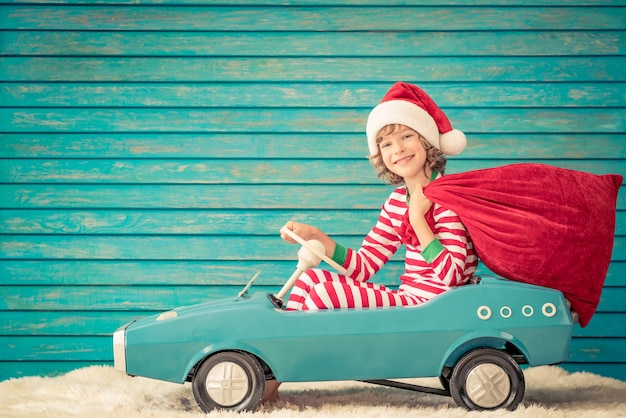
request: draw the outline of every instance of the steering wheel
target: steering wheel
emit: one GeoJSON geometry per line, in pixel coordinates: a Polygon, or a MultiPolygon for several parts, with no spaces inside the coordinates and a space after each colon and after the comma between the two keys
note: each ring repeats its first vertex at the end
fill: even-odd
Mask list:
{"type": "Polygon", "coordinates": [[[280,231],[296,241],[303,246],[298,253],[298,264],[296,269],[290,278],[285,284],[277,295],[270,295],[273,304],[278,307],[282,307],[282,302],[285,296],[293,286],[298,277],[305,271],[318,265],[322,259],[341,274],[347,274],[347,270],[333,260],[325,254],[324,246],[320,241],[314,240],[306,241],[288,228],[282,227],[280,231]]]}
{"type": "Polygon", "coordinates": [[[281,228],[281,232],[284,233],[306,248],[322,260],[324,261],[335,269],[342,274],[347,274],[347,270],[329,257],[325,253],[323,244],[321,248],[316,244],[312,243],[321,243],[316,240],[312,240],[306,241],[299,236],[291,230],[285,227],[281,228]]]}

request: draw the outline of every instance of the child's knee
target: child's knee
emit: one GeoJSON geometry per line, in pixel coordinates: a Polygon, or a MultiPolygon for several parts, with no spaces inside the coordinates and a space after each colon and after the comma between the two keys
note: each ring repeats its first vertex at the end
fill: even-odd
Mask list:
{"type": "Polygon", "coordinates": [[[324,282],[315,284],[311,289],[306,299],[304,304],[308,310],[316,310],[337,308],[333,302],[330,296],[332,286],[329,282],[324,282]]]}
{"type": "Polygon", "coordinates": [[[321,270],[317,269],[310,269],[301,274],[298,280],[301,283],[307,288],[311,288],[315,285],[321,282],[323,277],[321,270]]]}
{"type": "Polygon", "coordinates": [[[295,284],[295,287],[305,289],[309,289],[315,284],[312,278],[308,275],[308,271],[303,273],[298,277],[298,278],[295,284]]]}

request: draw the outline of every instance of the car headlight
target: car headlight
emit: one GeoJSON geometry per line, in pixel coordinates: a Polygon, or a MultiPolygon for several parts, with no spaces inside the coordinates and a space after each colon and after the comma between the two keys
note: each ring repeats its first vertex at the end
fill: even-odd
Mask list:
{"type": "Polygon", "coordinates": [[[123,372],[126,373],[126,328],[131,324],[129,323],[119,328],[114,332],[113,337],[114,368],[123,372]]]}

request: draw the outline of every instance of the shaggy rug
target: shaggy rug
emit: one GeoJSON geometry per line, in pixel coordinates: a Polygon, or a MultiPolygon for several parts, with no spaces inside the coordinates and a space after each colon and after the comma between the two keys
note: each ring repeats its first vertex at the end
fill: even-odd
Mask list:
{"type": "MultiPolygon", "coordinates": [[[[405,417],[502,417],[506,411],[472,412],[456,407],[451,398],[377,386],[356,382],[282,384],[280,402],[262,408],[254,413],[239,413],[219,411],[206,415],[197,406],[193,397],[190,384],[181,385],[141,378],[131,378],[110,367],[94,366],[73,371],[59,377],[26,377],[0,382],[0,417],[20,418],[25,417],[98,417],[122,418],[127,417],[182,418],[209,417],[305,417],[328,418],[355,417],[363,418],[386,417],[400,418],[405,417]]],[[[569,373],[558,367],[544,366],[525,370],[526,395],[518,410],[505,414],[509,417],[586,417],[603,418],[626,417],[626,382],[586,373],[569,373]]],[[[413,383],[438,387],[438,379],[411,379],[413,383]]]]}

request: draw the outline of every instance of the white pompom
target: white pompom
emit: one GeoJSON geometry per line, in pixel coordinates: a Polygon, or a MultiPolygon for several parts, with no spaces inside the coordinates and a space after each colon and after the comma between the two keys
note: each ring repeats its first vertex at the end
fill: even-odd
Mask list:
{"type": "Polygon", "coordinates": [[[449,155],[456,155],[461,153],[465,149],[467,142],[465,134],[461,130],[453,129],[445,134],[440,134],[439,141],[440,145],[440,149],[444,154],[449,155]]]}

